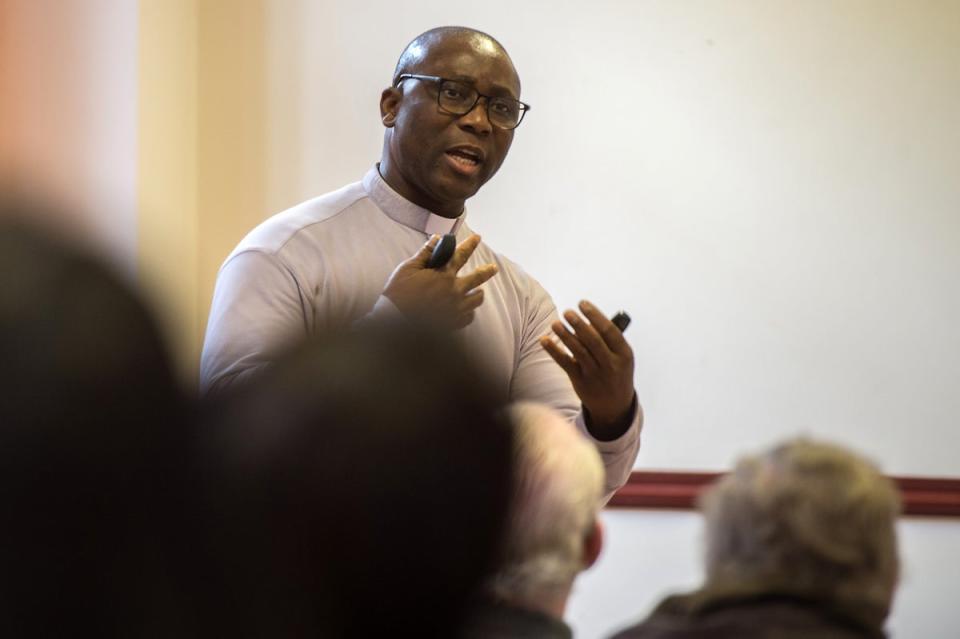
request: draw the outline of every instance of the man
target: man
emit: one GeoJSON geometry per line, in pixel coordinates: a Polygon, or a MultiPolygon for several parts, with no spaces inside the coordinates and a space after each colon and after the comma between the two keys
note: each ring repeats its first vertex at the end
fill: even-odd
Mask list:
{"type": "Polygon", "coordinates": [[[646,621],[615,636],[619,639],[776,638],[793,639],[812,637],[826,639],[884,638],[882,627],[891,607],[898,576],[898,558],[895,527],[900,502],[894,487],[867,461],[839,447],[801,439],[784,444],[761,456],[747,458],[703,496],[701,506],[706,518],[706,584],[695,593],[670,597],[660,603],[646,621]]]}
{"type": "Polygon", "coordinates": [[[466,636],[488,639],[534,637],[541,639],[572,637],[572,631],[562,620],[575,578],[596,561],[602,547],[602,528],[598,517],[603,504],[603,465],[594,447],[555,411],[542,405],[525,403],[513,406],[510,411],[514,430],[515,481],[503,563],[489,583],[485,599],[467,625],[466,636]]]}
{"type": "Polygon", "coordinates": [[[544,288],[512,262],[494,252],[466,227],[465,201],[499,170],[528,106],[519,101],[520,81],[508,54],[493,37],[467,28],[443,27],[421,34],[403,51],[390,86],[381,93],[380,109],[385,130],[382,158],[358,183],[309,201],[269,219],[248,235],[227,259],[218,276],[201,362],[201,387],[214,392],[246,376],[269,361],[274,350],[285,340],[378,318],[401,317],[426,321],[440,330],[453,330],[487,361],[506,398],[544,402],[563,412],[594,440],[606,463],[608,495],[625,482],[637,454],[642,415],[633,387],[633,353],[616,327],[591,303],[581,302],[583,316],[568,310],[564,316],[573,328],[565,328],[544,288]],[[455,233],[459,244],[450,262],[442,269],[425,268],[440,233],[455,233]]]}

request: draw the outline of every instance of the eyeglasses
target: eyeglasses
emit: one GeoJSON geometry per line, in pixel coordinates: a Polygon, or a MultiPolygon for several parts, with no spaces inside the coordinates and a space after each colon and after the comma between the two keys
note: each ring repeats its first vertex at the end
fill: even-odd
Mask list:
{"type": "Polygon", "coordinates": [[[530,105],[511,98],[491,96],[479,93],[471,84],[435,76],[416,74],[401,74],[397,79],[394,86],[398,87],[404,80],[413,79],[437,83],[440,87],[437,96],[438,104],[442,110],[453,115],[462,116],[472,111],[481,97],[486,98],[486,111],[489,122],[496,127],[507,130],[515,129],[521,122],[526,112],[531,109],[530,105]]]}

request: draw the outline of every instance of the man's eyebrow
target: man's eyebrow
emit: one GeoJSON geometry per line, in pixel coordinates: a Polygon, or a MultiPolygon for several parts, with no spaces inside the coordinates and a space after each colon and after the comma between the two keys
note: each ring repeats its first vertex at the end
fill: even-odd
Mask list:
{"type": "MultiPolygon", "coordinates": [[[[514,92],[509,88],[498,84],[494,84],[490,86],[492,87],[491,94],[500,97],[509,97],[515,99],[514,92]]],[[[463,75],[454,75],[448,76],[445,79],[453,80],[473,85],[477,84],[477,81],[475,77],[463,75]]]]}

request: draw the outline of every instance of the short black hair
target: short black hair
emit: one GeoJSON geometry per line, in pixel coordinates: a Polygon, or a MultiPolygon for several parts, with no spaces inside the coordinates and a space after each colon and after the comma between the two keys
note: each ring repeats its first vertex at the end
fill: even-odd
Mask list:
{"type": "MultiPolygon", "coordinates": [[[[176,527],[181,484],[176,477],[185,449],[187,402],[180,392],[161,334],[145,304],[126,282],[96,257],[30,227],[8,223],[0,226],[0,427],[0,567],[0,612],[5,630],[16,636],[53,636],[73,633],[142,637],[147,630],[161,632],[177,614],[159,575],[169,574],[172,546],[166,546],[165,527],[176,527]]],[[[37,219],[46,215],[37,205],[0,204],[0,218],[37,219]]]]}
{"type": "Polygon", "coordinates": [[[216,469],[209,512],[217,516],[209,530],[222,532],[215,546],[223,565],[230,610],[243,609],[244,626],[256,633],[325,636],[450,636],[467,600],[494,566],[502,538],[509,499],[512,462],[510,429],[502,408],[505,400],[452,340],[411,328],[370,326],[364,331],[325,335],[295,347],[231,396],[216,399],[229,405],[208,429],[209,468],[216,469]]]}

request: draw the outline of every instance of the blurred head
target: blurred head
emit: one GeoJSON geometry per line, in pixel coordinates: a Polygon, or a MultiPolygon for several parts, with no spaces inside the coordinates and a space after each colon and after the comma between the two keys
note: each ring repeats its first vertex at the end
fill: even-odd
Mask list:
{"type": "Polygon", "coordinates": [[[487,96],[520,100],[520,81],[512,62],[502,45],[486,33],[462,27],[441,27],[423,33],[407,46],[399,59],[391,86],[383,91],[380,104],[382,122],[386,128],[380,170],[386,181],[405,198],[435,213],[451,217],[459,215],[466,199],[474,195],[499,169],[511,145],[514,132],[492,124],[487,111],[490,98],[481,98],[469,112],[459,116],[441,108],[437,94],[443,89],[438,82],[413,78],[401,79],[402,74],[419,74],[455,80],[487,96]]]}
{"type": "Polygon", "coordinates": [[[766,587],[812,596],[856,602],[875,609],[883,618],[888,613],[899,574],[895,522],[901,507],[895,487],[868,461],[838,446],[800,439],[780,445],[765,454],[741,460],[734,470],[705,493],[700,503],[706,518],[708,583],[766,587]]]}
{"type": "Polygon", "coordinates": [[[596,561],[602,545],[602,532],[598,518],[602,506],[604,467],[596,448],[556,411],[538,404],[522,403],[511,406],[510,415],[515,431],[515,473],[514,492],[503,563],[491,583],[492,592],[497,598],[534,607],[546,600],[565,597],[577,575],[596,561]]]}
{"type": "Polygon", "coordinates": [[[148,601],[164,607],[160,579],[165,529],[174,522],[173,509],[179,498],[176,472],[185,455],[183,407],[158,330],[138,297],[99,261],[25,227],[0,228],[0,422],[0,613],[6,630],[18,629],[19,636],[73,633],[82,630],[132,632],[151,622],[148,601]]]}
{"type": "Polygon", "coordinates": [[[422,332],[376,328],[369,331],[327,336],[291,351],[235,398],[222,421],[209,429],[208,458],[217,475],[212,496],[217,517],[213,522],[215,552],[221,557],[231,599],[223,604],[256,633],[273,636],[389,636],[409,631],[417,636],[450,636],[467,600],[490,569],[499,547],[507,506],[511,467],[509,430],[484,377],[451,342],[422,332]]]}

